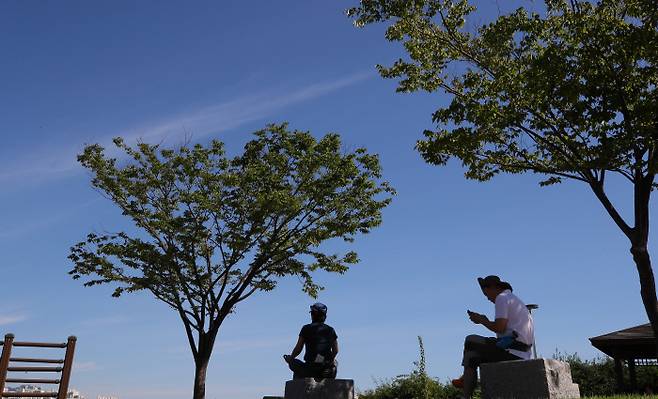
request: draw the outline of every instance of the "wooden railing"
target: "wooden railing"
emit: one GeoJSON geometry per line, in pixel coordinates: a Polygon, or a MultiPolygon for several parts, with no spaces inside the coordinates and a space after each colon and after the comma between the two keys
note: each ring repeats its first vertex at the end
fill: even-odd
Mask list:
{"type": "Polygon", "coordinates": [[[19,342],[14,340],[14,334],[6,334],[3,342],[0,342],[2,349],[2,354],[0,358],[0,398],[13,397],[21,398],[26,397],[51,397],[59,399],[65,399],[67,395],[75,348],[76,340],[76,336],[70,336],[66,343],[19,342]],[[52,348],[65,348],[66,350],[63,359],[40,358],[12,358],[11,354],[13,347],[52,348]],[[41,392],[6,392],[5,387],[6,383],[47,384],[58,385],[57,391],[41,392]],[[8,372],[48,372],[59,373],[59,378],[20,378],[8,377],[8,372]],[[12,365],[12,363],[55,364],[61,364],[61,366],[22,366],[12,365]]]}

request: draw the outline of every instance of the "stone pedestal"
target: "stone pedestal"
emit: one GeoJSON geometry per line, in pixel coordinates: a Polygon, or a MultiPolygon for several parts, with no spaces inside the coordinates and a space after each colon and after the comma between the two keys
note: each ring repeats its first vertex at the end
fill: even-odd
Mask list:
{"type": "Polygon", "coordinates": [[[480,380],[483,399],[571,399],[580,397],[578,385],[573,383],[569,364],[553,359],[533,359],[484,364],[480,365],[480,380]]]}
{"type": "Polygon", "coordinates": [[[354,384],[353,380],[335,379],[324,379],[317,381],[311,377],[306,379],[295,379],[286,382],[285,389],[285,399],[354,399],[354,384]]]}

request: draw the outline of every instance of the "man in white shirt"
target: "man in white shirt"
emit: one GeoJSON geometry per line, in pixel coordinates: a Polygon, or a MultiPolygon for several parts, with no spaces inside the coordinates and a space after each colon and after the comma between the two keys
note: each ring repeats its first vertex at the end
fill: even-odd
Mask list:
{"type": "Polygon", "coordinates": [[[532,318],[525,304],[513,294],[511,285],[494,275],[483,278],[478,278],[478,282],[484,294],[488,300],[495,304],[495,318],[492,322],[484,315],[467,310],[467,314],[473,323],[482,325],[489,330],[496,333],[496,338],[471,335],[465,338],[463,359],[464,373],[460,378],[452,381],[453,385],[463,389],[464,398],[470,399],[477,382],[477,369],[480,364],[510,360],[530,359],[530,350],[534,342],[534,327],[532,318]]]}

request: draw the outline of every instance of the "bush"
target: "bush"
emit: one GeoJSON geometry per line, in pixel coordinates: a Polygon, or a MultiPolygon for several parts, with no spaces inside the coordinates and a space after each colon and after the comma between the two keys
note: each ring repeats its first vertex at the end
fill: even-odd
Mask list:
{"type": "Polygon", "coordinates": [[[579,385],[581,396],[612,395],[617,392],[614,367],[614,363],[612,359],[607,357],[599,357],[589,360],[582,360],[576,353],[572,354],[564,354],[557,352],[553,358],[566,362],[570,365],[573,382],[579,385]]]}
{"type": "MultiPolygon", "coordinates": [[[[571,370],[573,381],[579,385],[581,396],[602,396],[617,394],[617,387],[616,383],[613,358],[605,357],[599,357],[589,360],[582,360],[576,353],[568,355],[557,352],[553,358],[569,363],[571,370]]],[[[658,392],[658,367],[648,366],[650,367],[636,367],[638,389],[642,392],[648,388],[653,392],[658,392]]],[[[628,376],[628,371],[625,369],[625,376],[626,384],[629,385],[628,376]]]]}
{"type": "MultiPolygon", "coordinates": [[[[418,336],[420,356],[418,361],[414,362],[415,368],[410,374],[398,376],[390,380],[377,381],[374,389],[364,391],[359,394],[359,399],[452,399],[457,398],[461,395],[461,391],[455,388],[449,383],[443,384],[436,379],[427,375],[425,367],[426,365],[424,348],[422,338],[418,336]]],[[[480,397],[477,394],[475,398],[480,397]]]]}

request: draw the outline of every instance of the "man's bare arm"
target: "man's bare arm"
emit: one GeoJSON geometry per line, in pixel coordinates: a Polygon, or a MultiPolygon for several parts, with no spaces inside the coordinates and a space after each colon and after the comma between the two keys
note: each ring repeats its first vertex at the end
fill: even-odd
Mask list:
{"type": "Polygon", "coordinates": [[[335,340],[332,346],[332,353],[333,359],[335,359],[339,351],[338,342],[339,341],[335,340]]]}
{"type": "Polygon", "coordinates": [[[304,340],[300,335],[299,337],[296,345],[293,349],[290,356],[294,359],[295,358],[300,354],[303,348],[304,344],[304,340]]]}
{"type": "Polygon", "coordinates": [[[501,334],[505,332],[507,327],[508,319],[499,318],[494,321],[490,321],[487,319],[482,325],[491,331],[498,334],[501,334]]]}
{"type": "Polygon", "coordinates": [[[494,321],[490,321],[487,316],[477,313],[469,311],[469,317],[473,322],[477,324],[482,324],[486,328],[495,333],[500,334],[504,333],[506,330],[508,319],[498,318],[494,321]]]}

